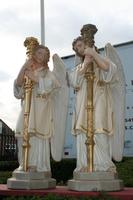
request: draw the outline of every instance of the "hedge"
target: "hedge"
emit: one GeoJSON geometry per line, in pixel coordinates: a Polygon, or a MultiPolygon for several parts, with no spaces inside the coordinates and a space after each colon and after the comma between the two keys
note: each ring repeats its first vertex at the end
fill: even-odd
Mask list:
{"type": "MultiPolygon", "coordinates": [[[[73,170],[75,169],[76,165],[76,159],[63,159],[62,161],[58,162],[51,160],[51,165],[52,177],[56,179],[58,185],[63,185],[67,184],[67,180],[71,179],[73,176],[73,170]]],[[[124,157],[122,161],[118,163],[116,162],[115,162],[117,169],[119,177],[119,178],[123,180],[124,182],[125,187],[133,187],[133,158],[130,158],[124,157]]],[[[0,183],[6,183],[7,178],[11,177],[12,171],[18,167],[18,162],[16,161],[0,161],[0,183]]]]}

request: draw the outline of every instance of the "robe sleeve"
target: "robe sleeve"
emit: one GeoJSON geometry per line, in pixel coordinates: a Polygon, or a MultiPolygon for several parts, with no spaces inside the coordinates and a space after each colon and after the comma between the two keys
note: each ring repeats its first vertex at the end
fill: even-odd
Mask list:
{"type": "Polygon", "coordinates": [[[24,97],[24,91],[23,86],[19,86],[16,84],[16,80],[15,79],[13,88],[14,96],[18,99],[23,99],[24,97]]]}
{"type": "Polygon", "coordinates": [[[109,70],[107,71],[102,70],[101,72],[103,81],[107,82],[106,83],[110,82],[114,83],[112,82],[116,81],[116,76],[115,75],[117,71],[117,67],[114,63],[110,61],[110,63],[109,70]]]}
{"type": "Polygon", "coordinates": [[[81,69],[81,64],[78,66],[73,70],[69,72],[68,73],[69,85],[75,89],[78,88],[80,88],[82,83],[83,78],[83,74],[82,76],[80,69],[81,69]]]}

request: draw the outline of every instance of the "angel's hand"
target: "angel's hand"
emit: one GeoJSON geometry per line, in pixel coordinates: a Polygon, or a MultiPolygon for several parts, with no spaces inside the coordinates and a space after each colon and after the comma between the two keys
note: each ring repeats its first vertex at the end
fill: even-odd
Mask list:
{"type": "Polygon", "coordinates": [[[93,62],[93,60],[94,60],[92,56],[88,55],[86,55],[83,63],[85,65],[83,66],[88,66],[89,64],[93,62]]]}
{"type": "Polygon", "coordinates": [[[30,69],[31,69],[34,64],[34,60],[31,58],[27,60],[26,61],[23,66],[23,67],[25,70],[30,69]]]}
{"type": "Polygon", "coordinates": [[[33,82],[38,82],[37,75],[36,77],[34,73],[30,68],[25,70],[25,75],[29,77],[33,82]]]}
{"type": "Polygon", "coordinates": [[[85,53],[85,57],[86,56],[94,57],[95,52],[93,48],[87,47],[84,52],[85,53]]]}

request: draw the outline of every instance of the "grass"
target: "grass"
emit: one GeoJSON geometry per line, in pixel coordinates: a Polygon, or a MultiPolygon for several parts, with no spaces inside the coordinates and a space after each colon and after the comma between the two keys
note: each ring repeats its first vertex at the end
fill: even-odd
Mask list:
{"type": "Polygon", "coordinates": [[[119,200],[118,198],[112,197],[109,195],[105,193],[101,193],[96,197],[86,197],[84,196],[80,197],[60,196],[52,194],[49,194],[45,196],[41,197],[37,196],[32,196],[31,198],[31,196],[15,197],[14,196],[10,197],[2,197],[1,195],[1,200],[119,200]]]}

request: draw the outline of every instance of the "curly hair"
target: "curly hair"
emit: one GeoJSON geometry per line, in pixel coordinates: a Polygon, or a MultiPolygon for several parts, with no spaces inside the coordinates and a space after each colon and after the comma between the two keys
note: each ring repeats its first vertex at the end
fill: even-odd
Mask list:
{"type": "Polygon", "coordinates": [[[83,41],[83,38],[80,36],[79,36],[73,40],[72,44],[72,48],[75,52],[75,48],[74,48],[76,43],[79,41],[83,41]]]}

